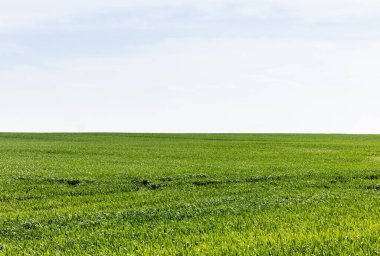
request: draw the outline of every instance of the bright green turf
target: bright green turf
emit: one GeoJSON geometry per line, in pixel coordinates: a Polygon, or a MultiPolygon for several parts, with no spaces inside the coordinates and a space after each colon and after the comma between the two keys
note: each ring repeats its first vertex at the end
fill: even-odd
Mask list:
{"type": "Polygon", "coordinates": [[[237,254],[256,255],[281,254],[348,255],[375,254],[380,253],[380,135],[360,135],[220,134],[216,135],[206,134],[0,134],[0,254],[10,255],[29,254],[101,255],[152,254],[174,255],[179,254],[209,254],[216,255],[237,254]]]}

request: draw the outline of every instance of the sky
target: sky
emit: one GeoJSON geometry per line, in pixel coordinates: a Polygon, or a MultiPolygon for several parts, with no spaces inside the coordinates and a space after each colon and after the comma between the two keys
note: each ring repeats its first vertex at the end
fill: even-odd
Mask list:
{"type": "Polygon", "coordinates": [[[376,0],[150,0],[33,0],[0,0],[0,131],[5,132],[235,132],[262,133],[380,133],[380,2],[376,0]]]}

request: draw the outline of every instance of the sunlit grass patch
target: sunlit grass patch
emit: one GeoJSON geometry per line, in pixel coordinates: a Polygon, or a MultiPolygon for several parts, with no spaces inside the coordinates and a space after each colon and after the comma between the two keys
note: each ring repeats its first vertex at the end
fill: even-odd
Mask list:
{"type": "Polygon", "coordinates": [[[375,255],[380,253],[380,205],[380,136],[341,135],[237,134],[12,134],[0,134],[0,255],[54,255],[58,254],[71,255],[206,255],[375,255]]]}

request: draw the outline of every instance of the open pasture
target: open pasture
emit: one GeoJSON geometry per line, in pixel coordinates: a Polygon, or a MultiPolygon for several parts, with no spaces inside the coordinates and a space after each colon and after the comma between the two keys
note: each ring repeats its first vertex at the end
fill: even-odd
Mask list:
{"type": "Polygon", "coordinates": [[[0,138],[0,255],[54,255],[58,254],[73,255],[170,255],[203,254],[288,255],[375,255],[380,253],[380,135],[230,134],[31,134],[1,133],[0,138]]]}

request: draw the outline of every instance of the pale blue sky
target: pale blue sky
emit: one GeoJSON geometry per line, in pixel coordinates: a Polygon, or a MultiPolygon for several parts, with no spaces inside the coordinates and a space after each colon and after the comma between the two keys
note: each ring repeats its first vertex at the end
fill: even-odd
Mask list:
{"type": "Polygon", "coordinates": [[[302,0],[164,0],[160,1],[96,0],[66,0],[0,1],[0,131],[109,131],[132,132],[296,132],[379,133],[380,121],[378,96],[380,92],[380,29],[380,1],[337,0],[307,1],[302,0]]]}

